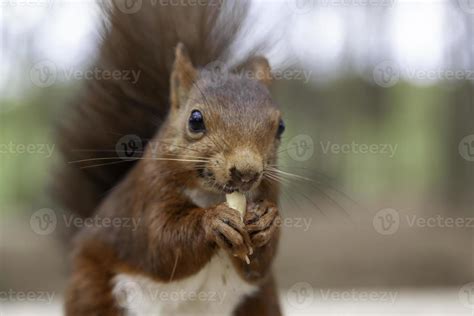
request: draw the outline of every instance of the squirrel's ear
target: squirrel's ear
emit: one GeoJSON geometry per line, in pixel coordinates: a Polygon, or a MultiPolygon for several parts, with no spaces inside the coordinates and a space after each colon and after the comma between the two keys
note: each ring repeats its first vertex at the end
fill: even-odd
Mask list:
{"type": "Polygon", "coordinates": [[[171,78],[171,103],[173,108],[178,108],[185,102],[197,76],[197,71],[194,67],[191,61],[184,44],[180,43],[176,46],[175,55],[175,59],[172,71],[171,78]]]}
{"type": "Polygon", "coordinates": [[[259,81],[268,87],[271,85],[272,80],[271,69],[270,65],[268,61],[265,57],[261,56],[256,56],[251,58],[245,62],[241,65],[237,67],[237,71],[241,73],[250,78],[255,79],[259,81]]]}

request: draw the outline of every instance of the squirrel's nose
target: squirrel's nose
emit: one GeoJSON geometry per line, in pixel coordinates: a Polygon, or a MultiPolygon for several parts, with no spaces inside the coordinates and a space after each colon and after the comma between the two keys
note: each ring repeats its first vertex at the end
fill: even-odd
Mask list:
{"type": "Polygon", "coordinates": [[[249,170],[240,170],[233,166],[230,170],[231,178],[234,183],[244,185],[251,185],[257,181],[260,175],[261,174],[257,171],[249,170]]]}

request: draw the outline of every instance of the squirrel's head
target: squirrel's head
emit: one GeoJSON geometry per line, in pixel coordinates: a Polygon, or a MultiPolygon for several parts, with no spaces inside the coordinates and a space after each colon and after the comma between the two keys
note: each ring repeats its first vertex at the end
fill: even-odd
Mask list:
{"type": "Polygon", "coordinates": [[[229,193],[235,191],[246,192],[255,189],[263,179],[266,169],[276,163],[277,150],[285,127],[279,110],[271,98],[267,87],[270,82],[270,66],[264,57],[256,57],[250,60],[233,72],[222,71],[218,72],[195,68],[181,43],[176,50],[176,56],[171,79],[171,101],[170,124],[167,129],[167,136],[173,140],[173,155],[191,161],[197,185],[206,190],[229,193]]]}

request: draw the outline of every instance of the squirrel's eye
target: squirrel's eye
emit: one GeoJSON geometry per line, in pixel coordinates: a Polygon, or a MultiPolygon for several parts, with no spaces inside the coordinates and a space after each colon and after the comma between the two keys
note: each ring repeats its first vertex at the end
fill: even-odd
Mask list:
{"type": "Polygon", "coordinates": [[[189,130],[194,133],[199,133],[204,132],[206,128],[205,127],[203,116],[201,112],[197,110],[193,110],[191,114],[188,122],[189,126],[189,130]]]}
{"type": "Polygon", "coordinates": [[[285,124],[283,120],[281,119],[280,119],[277,133],[277,137],[282,137],[280,136],[284,133],[286,126],[285,128],[285,124]]]}

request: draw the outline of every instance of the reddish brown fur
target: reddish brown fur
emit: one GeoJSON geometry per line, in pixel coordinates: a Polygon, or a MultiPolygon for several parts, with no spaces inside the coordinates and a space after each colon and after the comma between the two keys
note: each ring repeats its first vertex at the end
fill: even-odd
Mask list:
{"type": "MultiPolygon", "coordinates": [[[[170,79],[176,46],[180,41],[187,47],[191,59],[196,67],[202,67],[216,60],[227,60],[229,53],[228,49],[240,27],[248,9],[248,5],[245,0],[226,3],[230,7],[233,14],[225,17],[225,27],[216,27],[219,23],[220,1],[212,1],[211,5],[169,6],[152,5],[152,1],[143,1],[141,10],[133,14],[125,14],[114,6],[104,8],[106,19],[100,51],[94,66],[102,69],[113,70],[133,70],[140,73],[138,80],[135,84],[126,80],[105,80],[100,78],[88,81],[72,105],[61,118],[58,134],[58,142],[65,161],[69,162],[100,157],[117,158],[115,147],[120,138],[126,135],[136,135],[145,141],[153,137],[168,113],[170,100],[170,79]]],[[[53,188],[58,200],[69,210],[80,216],[85,217],[91,216],[103,198],[134,165],[134,160],[127,163],[105,165],[98,168],[78,169],[77,165],[65,164],[59,171],[53,188]]],[[[114,4],[120,0],[103,2],[114,4]]],[[[93,162],[83,165],[93,165],[98,163],[93,162]]]]}
{"type": "Polygon", "coordinates": [[[110,19],[112,27],[105,37],[100,59],[101,65],[122,69],[127,67],[144,70],[137,86],[114,82],[96,82],[87,88],[71,125],[63,130],[65,159],[74,160],[92,157],[76,149],[92,149],[94,157],[100,151],[114,148],[118,137],[129,134],[136,134],[149,140],[143,158],[133,163],[127,162],[112,166],[79,170],[71,165],[64,170],[61,186],[72,193],[62,195],[64,204],[82,216],[96,216],[102,218],[132,218],[138,221],[138,230],[130,227],[95,227],[82,230],[76,240],[72,278],[66,298],[66,315],[122,315],[111,294],[111,279],[120,272],[143,275],[160,282],[171,282],[194,275],[207,264],[220,247],[227,251],[242,279],[259,286],[260,290],[251,297],[246,298],[235,311],[235,315],[280,315],[279,306],[271,269],[279,238],[277,201],[278,187],[260,175],[257,181],[244,190],[252,190],[253,203],[249,203],[244,221],[240,222],[239,213],[223,203],[206,208],[196,206],[185,191],[195,189],[224,194],[225,185],[232,182],[230,168],[235,167],[262,172],[267,165],[275,163],[279,140],[276,136],[280,115],[267,89],[270,68],[266,59],[259,57],[247,61],[239,70],[259,71],[258,82],[233,72],[218,86],[210,76],[198,68],[224,54],[239,23],[231,24],[231,32],[217,35],[213,29],[217,19],[218,8],[208,6],[179,8],[144,9],[134,15],[124,15],[112,10],[110,19]],[[201,135],[190,133],[187,127],[188,116],[193,109],[199,109],[205,116],[206,132],[201,135]],[[207,162],[162,161],[155,158],[188,158],[193,156],[205,157],[207,162]],[[156,39],[147,38],[153,29],[162,30],[177,30],[156,39]],[[178,45],[174,67],[170,49],[177,45],[180,40],[185,45],[178,45]],[[152,115],[163,121],[159,129],[150,119],[152,115]],[[251,257],[249,266],[242,259],[246,256],[251,257]]]}

